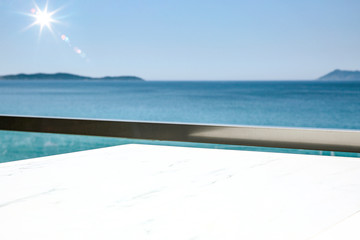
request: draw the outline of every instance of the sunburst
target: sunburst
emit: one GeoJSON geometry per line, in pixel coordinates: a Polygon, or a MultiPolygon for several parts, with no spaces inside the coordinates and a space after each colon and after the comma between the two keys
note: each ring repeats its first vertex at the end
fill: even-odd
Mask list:
{"type": "Polygon", "coordinates": [[[39,36],[40,36],[44,28],[45,27],[53,33],[52,24],[53,23],[58,23],[58,21],[53,18],[54,14],[58,12],[60,9],[60,8],[53,11],[49,11],[48,8],[48,2],[46,2],[44,9],[40,9],[38,5],[35,2],[35,6],[32,10],[31,8],[31,14],[26,14],[34,18],[34,22],[27,27],[28,28],[38,25],[40,28],[39,32],[39,36]]]}

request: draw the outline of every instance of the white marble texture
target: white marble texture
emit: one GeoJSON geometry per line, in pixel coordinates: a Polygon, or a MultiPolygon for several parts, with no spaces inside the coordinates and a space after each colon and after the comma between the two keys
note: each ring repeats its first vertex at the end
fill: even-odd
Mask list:
{"type": "Polygon", "coordinates": [[[183,239],[274,239],[278,240],[317,239],[360,239],[360,159],[350,158],[224,150],[142,145],[133,144],[0,164],[0,240],[21,239],[163,239],[169,240],[183,239]]]}

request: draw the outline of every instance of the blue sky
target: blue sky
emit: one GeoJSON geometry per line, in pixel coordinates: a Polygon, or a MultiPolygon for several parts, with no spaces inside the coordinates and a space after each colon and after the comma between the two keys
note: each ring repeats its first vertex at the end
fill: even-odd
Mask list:
{"type": "MultiPolygon", "coordinates": [[[[39,26],[35,26],[23,31],[35,19],[23,13],[30,14],[35,2],[31,0],[0,0],[0,75],[24,72],[28,73],[43,72],[67,72],[91,76],[118,75],[135,75],[150,80],[292,80],[313,79],[335,69],[360,70],[360,0],[304,0],[300,1],[278,0],[183,0],[179,1],[165,0],[86,0],[48,0],[49,11],[62,8],[52,17],[60,22],[52,24],[53,34],[46,27],[39,37],[39,26]],[[75,46],[87,55],[82,57],[73,50],[75,46]],[[64,33],[69,39],[70,45],[60,38],[64,33]]],[[[45,6],[46,0],[35,1],[41,9],[45,6]]]]}

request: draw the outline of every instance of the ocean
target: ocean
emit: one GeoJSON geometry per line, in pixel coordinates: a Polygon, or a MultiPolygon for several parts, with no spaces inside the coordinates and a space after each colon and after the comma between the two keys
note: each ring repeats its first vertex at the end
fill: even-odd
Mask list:
{"type": "MultiPolygon", "coordinates": [[[[329,82],[307,81],[159,81],[129,82],[98,80],[80,81],[76,80],[3,80],[0,83],[0,114],[63,117],[152,121],[215,124],[225,124],[292,127],[345,129],[360,129],[360,82],[329,82]]],[[[10,161],[121,144],[129,142],[186,146],[249,149],[248,147],[217,146],[209,144],[176,143],[108,138],[0,131],[0,162],[10,161]]],[[[317,153],[313,151],[279,150],[288,152],[317,153]]],[[[334,154],[332,153],[317,152],[321,154],[334,154]]],[[[257,151],[264,148],[252,148],[257,151]]]]}

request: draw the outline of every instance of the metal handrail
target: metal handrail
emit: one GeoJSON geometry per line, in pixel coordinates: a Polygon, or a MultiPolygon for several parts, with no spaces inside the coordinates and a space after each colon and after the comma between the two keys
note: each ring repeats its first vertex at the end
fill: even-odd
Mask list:
{"type": "Polygon", "coordinates": [[[360,131],[356,130],[312,129],[306,128],[290,128],[268,127],[225,125],[188,124],[178,123],[142,122],[109,120],[87,119],[62,118],[0,115],[0,130],[52,133],[96,136],[138,139],[172,141],[221,144],[266,147],[302,149],[349,152],[360,152],[360,131]]]}

